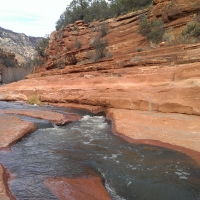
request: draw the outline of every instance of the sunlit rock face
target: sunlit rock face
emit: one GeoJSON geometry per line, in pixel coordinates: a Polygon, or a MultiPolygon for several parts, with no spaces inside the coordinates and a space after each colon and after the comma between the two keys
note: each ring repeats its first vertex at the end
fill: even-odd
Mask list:
{"type": "Polygon", "coordinates": [[[17,33],[0,27],[0,48],[4,50],[5,51],[14,53],[16,56],[16,58],[20,64],[28,60],[29,59],[34,57],[36,53],[35,48],[36,44],[43,38],[39,37],[35,37],[27,36],[23,33],[17,33]]]}

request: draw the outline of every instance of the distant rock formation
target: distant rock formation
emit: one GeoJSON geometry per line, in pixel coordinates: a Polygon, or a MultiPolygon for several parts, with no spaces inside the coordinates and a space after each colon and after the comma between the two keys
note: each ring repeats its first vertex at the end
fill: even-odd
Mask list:
{"type": "Polygon", "coordinates": [[[10,30],[5,29],[1,27],[0,28],[0,48],[4,50],[5,51],[10,52],[16,54],[16,58],[20,64],[21,63],[26,62],[28,59],[33,58],[36,53],[35,48],[36,44],[43,38],[39,37],[34,37],[28,36],[23,33],[17,33],[10,30]]]}

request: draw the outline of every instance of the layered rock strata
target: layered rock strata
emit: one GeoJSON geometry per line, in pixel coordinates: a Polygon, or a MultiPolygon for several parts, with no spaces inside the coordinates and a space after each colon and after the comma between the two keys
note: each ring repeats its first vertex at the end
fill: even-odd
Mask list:
{"type": "Polygon", "coordinates": [[[162,17],[162,19],[166,22],[172,21],[172,20],[193,14],[196,12],[199,12],[200,8],[200,6],[199,1],[191,0],[154,0],[153,2],[155,6],[153,8],[153,14],[157,17],[162,17]]]}

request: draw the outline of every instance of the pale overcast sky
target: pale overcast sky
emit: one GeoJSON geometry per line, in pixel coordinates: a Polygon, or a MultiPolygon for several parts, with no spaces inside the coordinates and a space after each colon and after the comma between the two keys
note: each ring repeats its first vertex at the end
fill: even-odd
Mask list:
{"type": "Polygon", "coordinates": [[[64,11],[67,6],[72,0],[2,0],[0,7],[0,27],[14,31],[20,33],[24,33],[29,36],[40,36],[42,37],[50,33],[55,30],[55,24],[56,22],[64,11]]]}

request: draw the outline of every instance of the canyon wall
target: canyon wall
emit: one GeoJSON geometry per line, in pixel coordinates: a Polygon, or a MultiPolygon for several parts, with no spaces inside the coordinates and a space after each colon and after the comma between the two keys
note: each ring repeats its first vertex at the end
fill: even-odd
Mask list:
{"type": "Polygon", "coordinates": [[[10,52],[15,54],[17,59],[19,63],[23,63],[34,57],[36,54],[35,48],[37,44],[42,38],[40,37],[36,37],[26,36],[25,34],[21,33],[17,33],[0,27],[0,48],[7,52],[10,52]]]}

